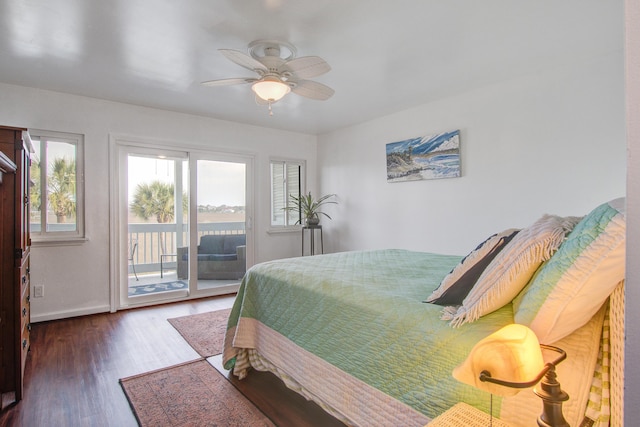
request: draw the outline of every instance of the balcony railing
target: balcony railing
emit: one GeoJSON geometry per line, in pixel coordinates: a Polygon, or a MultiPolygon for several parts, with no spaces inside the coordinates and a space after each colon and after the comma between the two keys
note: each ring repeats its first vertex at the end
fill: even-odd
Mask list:
{"type": "MultiPolygon", "coordinates": [[[[128,247],[132,248],[137,242],[137,249],[133,257],[133,262],[138,273],[151,272],[160,272],[161,260],[164,268],[176,268],[176,257],[166,257],[166,255],[175,255],[178,247],[188,246],[188,230],[186,224],[182,226],[181,235],[178,235],[178,226],[174,224],[155,224],[137,223],[128,225],[128,247]]],[[[222,222],[220,223],[202,223],[197,226],[197,238],[199,242],[202,235],[215,234],[245,234],[245,222],[222,222]]],[[[132,273],[131,265],[128,272],[132,273]]]]}

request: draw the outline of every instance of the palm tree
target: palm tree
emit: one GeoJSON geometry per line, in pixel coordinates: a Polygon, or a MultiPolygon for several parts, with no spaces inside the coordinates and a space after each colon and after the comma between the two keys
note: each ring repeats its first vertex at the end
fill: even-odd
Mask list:
{"type": "Polygon", "coordinates": [[[52,210],[56,216],[58,223],[64,223],[68,215],[74,215],[76,211],[76,203],[75,199],[76,189],[76,162],[63,157],[59,157],[54,160],[51,166],[48,181],[48,189],[49,193],[48,200],[52,210]]]}
{"type": "MultiPolygon", "coordinates": [[[[137,216],[145,220],[155,216],[157,223],[167,223],[173,221],[175,215],[174,196],[174,185],[158,181],[154,181],[150,183],[142,183],[137,185],[134,195],[133,201],[130,206],[131,211],[137,216]]],[[[186,194],[183,194],[183,211],[187,210],[188,203],[186,194]]]]}
{"type": "Polygon", "coordinates": [[[30,180],[32,184],[30,186],[30,201],[31,211],[39,212],[41,208],[41,173],[40,162],[34,159],[32,159],[30,170],[30,180]]]}
{"type": "MultiPolygon", "coordinates": [[[[175,216],[175,207],[174,194],[175,188],[173,184],[161,182],[156,180],[150,183],[142,183],[137,185],[134,194],[133,200],[130,206],[131,212],[142,219],[147,220],[152,217],[155,217],[157,223],[167,223],[172,222],[175,216]]],[[[161,254],[166,254],[165,240],[163,237],[163,233],[159,231],[158,238],[161,254]]],[[[187,212],[188,206],[188,201],[187,194],[183,192],[182,204],[183,212],[187,212]]]]}

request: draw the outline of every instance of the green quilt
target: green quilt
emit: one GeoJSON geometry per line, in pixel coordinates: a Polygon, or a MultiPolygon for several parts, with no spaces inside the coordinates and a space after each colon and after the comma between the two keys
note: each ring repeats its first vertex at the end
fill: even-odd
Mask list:
{"type": "MultiPolygon", "coordinates": [[[[375,251],[348,252],[267,262],[252,267],[245,275],[229,320],[229,337],[237,333],[240,318],[254,319],[332,365],[431,418],[435,417],[460,400],[489,412],[489,395],[457,381],[451,376],[452,369],[461,363],[476,342],[514,320],[511,303],[479,320],[454,329],[440,318],[442,307],[421,302],[437,287],[444,276],[460,261],[461,257],[399,250],[379,250],[375,251]]],[[[223,360],[227,369],[232,368],[239,350],[230,338],[225,341],[223,360]]],[[[494,413],[499,413],[500,401],[494,397],[494,413]]],[[[249,346],[261,352],[258,338],[249,346]]]]}

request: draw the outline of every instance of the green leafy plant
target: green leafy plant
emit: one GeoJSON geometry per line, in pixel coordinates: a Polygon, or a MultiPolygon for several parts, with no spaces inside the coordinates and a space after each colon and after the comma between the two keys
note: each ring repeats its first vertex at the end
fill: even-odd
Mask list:
{"type": "MultiPolygon", "coordinates": [[[[321,207],[327,204],[337,204],[337,201],[329,200],[337,195],[333,194],[329,194],[321,197],[315,200],[310,191],[307,195],[302,195],[299,197],[289,195],[293,205],[285,208],[283,208],[289,211],[300,212],[301,217],[305,220],[306,223],[313,222],[317,223],[316,220],[319,220],[319,215],[323,215],[331,220],[331,218],[327,213],[320,211],[321,207]]],[[[299,219],[296,224],[300,223],[299,219]]]]}
{"type": "Polygon", "coordinates": [[[55,158],[49,170],[48,185],[49,189],[48,200],[51,207],[57,219],[57,223],[65,223],[67,216],[71,216],[75,215],[76,209],[75,192],[76,194],[76,161],[65,158],[55,158]]]}
{"type": "MultiPolygon", "coordinates": [[[[158,181],[154,181],[150,183],[142,183],[137,185],[130,208],[133,213],[144,220],[154,217],[158,223],[167,223],[173,221],[175,213],[174,200],[174,185],[169,183],[165,183],[158,181]]],[[[187,211],[188,205],[187,193],[183,193],[183,211],[187,211]]]]}

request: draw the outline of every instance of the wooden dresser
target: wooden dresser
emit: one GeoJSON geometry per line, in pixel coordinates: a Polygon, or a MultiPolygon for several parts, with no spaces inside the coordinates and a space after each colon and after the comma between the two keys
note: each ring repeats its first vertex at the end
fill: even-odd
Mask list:
{"type": "Polygon", "coordinates": [[[2,407],[22,399],[24,370],[26,359],[30,347],[29,333],[31,328],[30,321],[30,248],[29,225],[29,175],[31,143],[26,129],[0,126],[0,166],[2,178],[0,184],[0,215],[2,219],[0,226],[0,389],[2,395],[2,407]]]}

